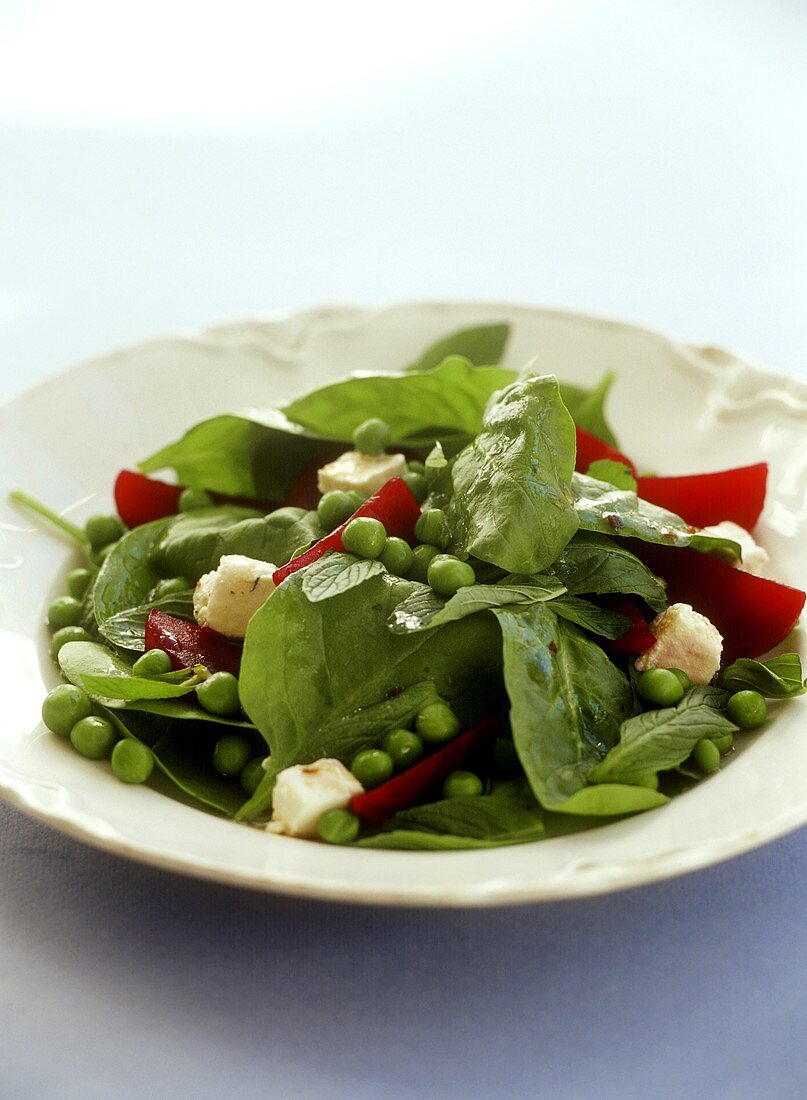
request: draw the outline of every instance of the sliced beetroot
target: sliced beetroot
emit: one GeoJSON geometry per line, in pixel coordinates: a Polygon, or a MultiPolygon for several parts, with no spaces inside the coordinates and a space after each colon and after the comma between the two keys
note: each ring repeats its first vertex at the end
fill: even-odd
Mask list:
{"type": "Polygon", "coordinates": [[[131,528],[176,514],[182,487],[161,481],[130,470],[121,470],[116,479],[114,486],[114,498],[117,512],[122,521],[131,528]]]}
{"type": "Polygon", "coordinates": [[[765,462],[716,472],[676,477],[641,477],[637,479],[637,492],[640,497],[676,513],[693,526],[702,527],[729,520],[751,531],[757,522],[764,504],[766,491],[768,467],[765,462]]]}
{"type": "Polygon", "coordinates": [[[238,675],[241,658],[241,647],[229,642],[206,626],[200,626],[167,614],[153,608],[149,613],[145,630],[145,651],[158,648],[168,653],[174,669],[190,667],[200,663],[212,672],[225,671],[238,675]]]}
{"type": "Polygon", "coordinates": [[[410,768],[370,791],[353,797],[351,807],[354,813],[373,824],[379,824],[401,810],[425,802],[439,795],[443,782],[451,772],[461,767],[473,752],[491,739],[499,724],[498,717],[489,716],[410,768]]]}
{"type": "MultiPolygon", "coordinates": [[[[177,514],[183,487],[152,478],[134,471],[122,470],[117,476],[114,487],[114,498],[118,515],[129,528],[177,514]]],[[[230,504],[253,508],[266,513],[276,506],[274,502],[239,496],[235,497],[213,492],[209,494],[216,504],[230,504]]]]}
{"type": "Polygon", "coordinates": [[[651,648],[656,640],[645,618],[633,600],[618,596],[604,596],[597,601],[608,609],[623,615],[630,620],[631,625],[624,635],[616,639],[601,639],[602,649],[612,655],[637,655],[651,648]]]}
{"type": "Polygon", "coordinates": [[[358,517],[368,517],[377,519],[383,523],[388,536],[401,538],[410,543],[414,538],[414,527],[420,515],[420,507],[407,485],[401,478],[392,478],[358,508],[348,520],[316,543],[306,552],[280,568],[273,575],[274,585],[278,586],[291,574],[311,564],[328,552],[343,550],[342,536],[345,528],[350,521],[358,517]]]}
{"type": "Polygon", "coordinates": [[[768,652],[785,639],[795,625],[805,604],[805,592],[746,572],[713,556],[688,549],[667,547],[631,540],[631,550],[667,583],[669,603],[686,603],[709,618],[724,637],[723,665],[741,657],[756,658],[768,652]]]}

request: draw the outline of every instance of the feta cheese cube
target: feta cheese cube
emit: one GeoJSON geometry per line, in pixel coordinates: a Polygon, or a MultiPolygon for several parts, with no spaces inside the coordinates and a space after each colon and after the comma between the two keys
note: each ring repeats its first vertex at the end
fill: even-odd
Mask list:
{"type": "Polygon", "coordinates": [[[244,638],[250,618],[274,591],[273,575],[277,567],[272,563],[260,561],[241,555],[223,555],[217,569],[202,576],[196,584],[193,600],[195,618],[200,625],[206,625],[220,634],[233,638],[244,638]]]}
{"type": "Polygon", "coordinates": [[[318,489],[320,493],[336,490],[350,491],[355,490],[367,496],[371,495],[392,477],[400,476],[407,471],[406,457],[401,453],[391,454],[368,455],[357,451],[348,451],[318,470],[318,489]]]}
{"type": "Polygon", "coordinates": [[[755,574],[761,574],[770,558],[764,548],[759,545],[748,531],[741,526],[728,520],[703,528],[703,533],[733,540],[740,545],[742,556],[742,561],[734,559],[731,564],[745,571],[755,574]]]}
{"type": "Polygon", "coordinates": [[[636,669],[642,671],[653,668],[676,668],[686,672],[693,684],[708,684],[719,669],[722,652],[723,637],[707,617],[697,612],[688,604],[672,604],[650,623],[650,629],[656,638],[655,644],[635,661],[636,669]]]}
{"type": "Polygon", "coordinates": [[[341,762],[335,759],[324,758],[309,764],[295,765],[283,770],[278,774],[273,793],[273,808],[272,819],[266,827],[271,831],[298,837],[311,838],[317,836],[317,822],[323,813],[332,809],[347,809],[353,796],[363,793],[364,787],[341,762]]]}

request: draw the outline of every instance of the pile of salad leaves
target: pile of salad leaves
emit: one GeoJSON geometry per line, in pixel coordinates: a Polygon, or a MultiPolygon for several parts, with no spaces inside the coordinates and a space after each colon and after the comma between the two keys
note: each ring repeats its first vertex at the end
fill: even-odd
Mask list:
{"type": "Polygon", "coordinates": [[[244,821],[262,821],[270,810],[273,782],[281,769],[327,756],[349,763],[360,749],[377,746],[386,730],[408,725],[423,706],[439,697],[451,703],[464,727],[496,712],[521,764],[516,775],[491,777],[484,795],[445,799],[402,811],[358,840],[364,846],[445,849],[526,842],[661,805],[696,771],[689,758],[698,740],[737,730],[724,713],[728,693],[749,686],[774,699],[804,692],[800,662],[793,653],[764,663],[742,657],[723,670],[716,685],[691,687],[676,707],[646,711],[637,700],[630,661],[605,651],[631,624],[609,598],[626,596],[652,616],[667,607],[665,584],[634,551],[643,544],[738,556],[735,542],[702,534],[675,514],[639,498],[631,470],[615,461],[598,462],[589,472],[575,471],[576,426],[615,448],[618,444],[604,413],[613,374],[591,389],[566,385],[528,365],[520,374],[500,366],[509,326],[489,325],[448,336],[400,373],[361,373],[299,397],[281,409],[251,409],[207,419],[139,464],[143,474],[172,468],[180,485],[272,506],[229,502],[148,522],[127,532],[106,556],[84,598],[83,623],[94,641],[67,643],[58,655],[65,678],[84,688],[122,734],[150,745],[168,788],[181,797],[244,821]],[[425,459],[431,504],[445,509],[453,535],[452,553],[473,560],[478,582],[445,600],[424,584],[390,575],[381,564],[334,553],[289,576],[250,620],[239,671],[244,718],[217,719],[195,705],[193,691],[205,669],[145,678],[131,674],[152,608],[191,621],[193,584],[226,554],[242,554],[281,565],[325,534],[313,508],[288,503],[310,470],[349,445],[354,428],[368,417],[382,417],[390,428],[391,447],[425,459]],[[251,739],[255,754],[268,754],[265,777],[252,797],[211,769],[214,741],[233,727],[251,739]],[[188,588],[160,598],[154,591],[166,577],[183,577],[188,588]]]}

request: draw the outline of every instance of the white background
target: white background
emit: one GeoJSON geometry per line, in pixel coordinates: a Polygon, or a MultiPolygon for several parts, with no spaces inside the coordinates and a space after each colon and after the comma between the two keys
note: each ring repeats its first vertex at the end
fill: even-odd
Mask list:
{"type": "MultiPolygon", "coordinates": [[[[0,2],[0,398],[113,345],[250,314],[319,303],[472,297],[571,307],[637,320],[698,342],[730,345],[777,370],[807,376],[807,6],[799,0],[429,3],[208,3],[0,2]]],[[[297,1097],[803,1097],[807,1092],[803,1059],[807,837],[803,831],[760,852],[695,876],[617,897],[495,914],[393,913],[297,903],[187,882],[93,852],[0,808],[0,1096],[5,1098],[267,1095],[297,1097]]]]}

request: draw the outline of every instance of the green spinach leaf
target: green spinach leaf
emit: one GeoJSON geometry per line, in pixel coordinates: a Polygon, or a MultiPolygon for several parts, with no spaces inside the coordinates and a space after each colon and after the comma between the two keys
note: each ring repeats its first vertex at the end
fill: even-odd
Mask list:
{"type": "Polygon", "coordinates": [[[556,808],[556,812],[572,815],[603,817],[614,817],[643,812],[665,804],[670,801],[669,797],[661,792],[648,787],[616,783],[599,783],[581,788],[564,803],[556,808]]]}
{"type": "Polygon", "coordinates": [[[477,367],[500,363],[510,332],[509,324],[499,323],[467,328],[450,334],[434,343],[414,362],[404,369],[408,371],[427,371],[437,366],[447,357],[456,355],[464,357],[477,367]]]}
{"type": "Polygon", "coordinates": [[[741,558],[741,548],[735,541],[719,537],[704,535],[673,513],[639,498],[634,491],[622,490],[584,474],[575,473],[572,479],[572,491],[574,495],[574,505],[581,529],[621,537],[635,537],[647,542],[680,547],[688,546],[701,552],[728,551],[736,558],[741,558]]]}
{"type": "Polygon", "coordinates": [[[604,609],[578,597],[570,596],[562,596],[551,601],[550,608],[556,615],[588,631],[610,639],[620,638],[631,626],[630,620],[622,614],[604,609]]]}
{"type": "Polygon", "coordinates": [[[485,406],[491,395],[514,380],[514,372],[497,367],[475,367],[466,360],[452,358],[427,372],[391,374],[361,374],[319,389],[285,406],[285,415],[309,431],[327,431],[349,441],[356,426],[369,417],[382,415],[390,430],[391,445],[430,448],[438,437],[445,446],[455,449],[474,437],[480,429],[485,406]]]}
{"type": "Polygon", "coordinates": [[[101,567],[93,589],[93,611],[100,628],[109,618],[146,603],[161,575],[156,571],[152,562],[152,556],[156,546],[173,522],[172,517],[139,526],[126,533],[112,549],[101,567]]]}
{"type": "Polygon", "coordinates": [[[699,740],[736,731],[738,727],[727,718],[724,712],[726,693],[722,689],[711,686],[696,686],[689,690],[682,701],[675,707],[647,711],[623,722],[618,742],[591,772],[590,779],[595,782],[631,783],[648,774],[674,768],[685,761],[699,740]]]}
{"type": "MultiPolygon", "coordinates": [[[[497,626],[490,616],[473,616],[435,631],[404,637],[391,633],[386,626],[390,613],[412,589],[413,584],[382,573],[330,599],[311,604],[303,593],[301,573],[292,574],[251,619],[245,640],[240,679],[241,700],[248,715],[264,735],[271,750],[273,773],[292,764],[334,755],[348,763],[357,750],[374,745],[386,730],[410,720],[421,706],[424,693],[433,691],[453,702],[462,722],[469,723],[497,692],[501,645],[497,626]]],[[[268,778],[244,810],[244,816],[255,816],[269,803],[272,778],[268,778]]]]}
{"type": "Polygon", "coordinates": [[[560,399],[557,380],[549,376],[537,377],[526,375],[500,392],[487,408],[481,433],[457,456],[451,471],[453,494],[447,508],[457,548],[461,554],[471,554],[512,573],[535,574],[552,563],[577,529],[578,522],[570,490],[575,454],[575,427],[560,399]]]}
{"type": "Polygon", "coordinates": [[[723,671],[720,680],[721,685],[729,694],[742,690],[754,690],[769,698],[788,698],[804,694],[807,689],[807,685],[804,681],[800,657],[797,653],[785,653],[761,663],[748,658],[741,658],[736,660],[723,671]]]}
{"type": "Polygon", "coordinates": [[[228,506],[200,510],[181,515],[173,520],[155,546],[152,556],[153,564],[166,575],[179,575],[194,583],[205,573],[217,567],[223,555],[241,555],[279,565],[285,564],[299,547],[321,537],[324,533],[315,513],[285,506],[263,517],[251,510],[228,506]]]}
{"type": "Polygon", "coordinates": [[[582,531],[577,533],[552,565],[552,571],[571,595],[631,594],[639,596],[656,612],[662,611],[667,605],[665,590],[661,581],[639,559],[616,540],[596,534],[582,531]]]}
{"type": "Polygon", "coordinates": [[[600,481],[608,483],[616,488],[633,492],[637,492],[637,482],[630,468],[625,463],[607,459],[602,459],[591,463],[587,471],[588,476],[600,481]]]}
{"type": "Polygon", "coordinates": [[[478,612],[504,606],[529,604],[554,599],[565,591],[563,585],[552,577],[538,575],[525,579],[523,583],[514,583],[506,579],[496,584],[476,584],[462,588],[448,600],[443,599],[428,585],[414,584],[411,592],[394,610],[388,622],[390,630],[398,634],[408,634],[438,627],[478,612]]]}
{"type": "Polygon", "coordinates": [[[574,421],[579,427],[614,447],[618,449],[619,445],[605,418],[604,409],[605,400],[617,376],[609,370],[594,388],[585,388],[565,383],[561,384],[561,396],[574,421]]]}
{"type": "Polygon", "coordinates": [[[542,839],[545,834],[544,814],[524,779],[498,783],[489,794],[449,798],[401,811],[384,823],[384,831],[412,829],[418,832],[469,837],[494,845],[542,839]]]}
{"type": "Polygon", "coordinates": [[[201,422],[190,429],[180,439],[157,451],[139,464],[139,469],[147,474],[172,467],[181,485],[214,491],[233,496],[244,496],[270,501],[282,500],[297,476],[316,462],[326,460],[345,440],[307,431],[290,421],[277,409],[265,408],[217,416],[201,422]]]}
{"type": "Polygon", "coordinates": [[[510,717],[514,743],[534,794],[544,808],[557,810],[585,785],[589,774],[618,736],[621,721],[631,713],[633,701],[628,680],[599,647],[572,624],[554,616],[548,604],[534,604],[525,608],[499,609],[494,612],[502,629],[505,683],[510,700],[510,717]]]}

